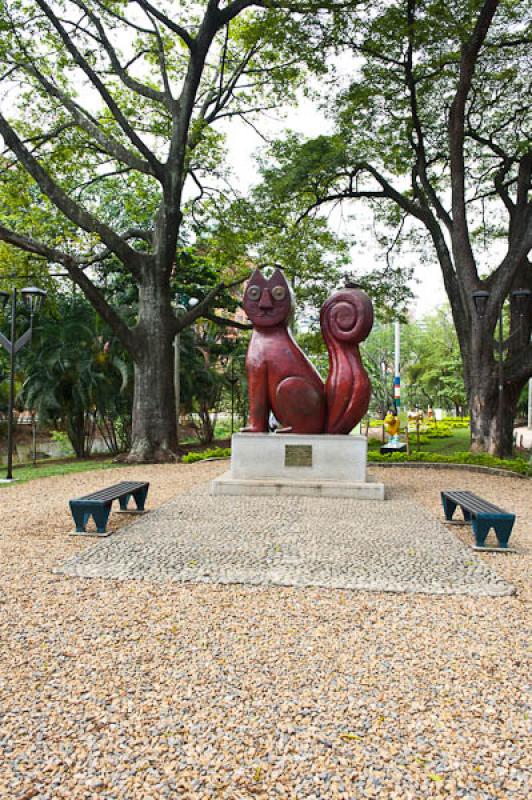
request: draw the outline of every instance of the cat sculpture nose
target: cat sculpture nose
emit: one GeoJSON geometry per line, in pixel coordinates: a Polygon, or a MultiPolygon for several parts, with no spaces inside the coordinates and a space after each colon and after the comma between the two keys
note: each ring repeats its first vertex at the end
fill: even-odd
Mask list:
{"type": "Polygon", "coordinates": [[[270,293],[268,289],[264,288],[261,294],[259,305],[259,308],[265,310],[272,309],[273,305],[270,293]]]}

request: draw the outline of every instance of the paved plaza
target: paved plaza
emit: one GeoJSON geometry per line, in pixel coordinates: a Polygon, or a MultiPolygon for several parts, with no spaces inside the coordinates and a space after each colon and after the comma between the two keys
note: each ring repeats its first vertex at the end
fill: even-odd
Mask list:
{"type": "Polygon", "coordinates": [[[195,491],[182,495],[70,559],[57,569],[58,573],[79,577],[276,586],[310,587],[437,594],[465,594],[477,596],[499,596],[513,593],[513,586],[498,575],[434,516],[416,503],[393,494],[386,502],[304,497],[211,497],[207,483],[195,491]]]}

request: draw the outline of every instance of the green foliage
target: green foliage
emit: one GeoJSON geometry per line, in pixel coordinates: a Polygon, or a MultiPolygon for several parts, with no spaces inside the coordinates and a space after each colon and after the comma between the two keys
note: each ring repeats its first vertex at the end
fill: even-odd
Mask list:
{"type": "MultiPolygon", "coordinates": [[[[401,371],[402,405],[406,408],[444,407],[458,411],[465,407],[466,399],[460,351],[457,338],[448,308],[442,307],[434,313],[421,320],[401,326],[401,371]]],[[[382,417],[393,404],[394,341],[393,326],[377,321],[370,335],[361,348],[363,359],[371,378],[373,390],[372,412],[382,417]]]]}
{"type": "Polygon", "coordinates": [[[455,464],[482,466],[510,471],[527,476],[532,476],[532,466],[523,459],[501,459],[484,453],[459,452],[449,455],[430,452],[414,451],[409,454],[404,453],[382,454],[378,452],[368,451],[368,461],[372,463],[400,463],[409,462],[455,464]]]}
{"type": "Polygon", "coordinates": [[[246,386],[243,365],[243,361],[246,347],[246,340],[236,336],[227,329],[223,329],[212,323],[204,323],[182,332],[180,340],[181,411],[189,414],[194,420],[198,420],[196,427],[200,441],[205,444],[212,442],[216,426],[217,414],[223,409],[227,411],[230,407],[231,387],[233,381],[233,397],[235,404],[235,415],[243,416],[243,406],[246,401],[246,386]]]}
{"type": "Polygon", "coordinates": [[[71,455],[73,451],[68,435],[65,431],[54,430],[50,432],[50,437],[52,441],[60,446],[60,453],[63,455],[71,455]]]}
{"type": "Polygon", "coordinates": [[[209,459],[216,459],[229,458],[231,455],[231,448],[212,448],[201,451],[192,451],[184,455],[181,459],[183,463],[193,463],[209,459]]]}
{"type": "Polygon", "coordinates": [[[36,410],[41,421],[64,427],[77,457],[83,457],[89,453],[98,426],[112,452],[119,452],[119,442],[112,423],[119,416],[130,415],[131,393],[130,367],[117,346],[107,339],[108,334],[86,301],[77,298],[63,299],[59,302],[59,312],[56,318],[41,315],[35,326],[33,345],[25,354],[23,362],[26,378],[21,393],[25,406],[36,410]]]}
{"type": "Polygon", "coordinates": [[[426,407],[445,406],[462,410],[467,404],[463,375],[462,362],[458,340],[448,306],[442,306],[434,313],[425,317],[420,323],[403,327],[401,346],[402,351],[403,381],[406,385],[408,401],[426,407]]]}
{"type": "Polygon", "coordinates": [[[387,263],[372,270],[352,268],[350,250],[353,239],[334,235],[330,230],[324,217],[309,215],[308,211],[322,191],[322,183],[326,184],[331,169],[346,170],[345,144],[340,137],[321,136],[302,144],[296,134],[288,133],[284,139],[275,142],[265,151],[260,160],[262,183],[255,189],[251,200],[256,236],[261,243],[257,252],[267,261],[279,262],[293,279],[295,288],[310,278],[313,301],[320,306],[330,288],[338,288],[348,282],[356,283],[371,295],[379,318],[390,319],[404,315],[413,295],[408,283],[412,273],[407,269],[387,263]],[[317,293],[312,285],[312,279],[323,287],[321,293],[317,293]],[[317,242],[314,248],[309,246],[309,240],[317,242]]]}

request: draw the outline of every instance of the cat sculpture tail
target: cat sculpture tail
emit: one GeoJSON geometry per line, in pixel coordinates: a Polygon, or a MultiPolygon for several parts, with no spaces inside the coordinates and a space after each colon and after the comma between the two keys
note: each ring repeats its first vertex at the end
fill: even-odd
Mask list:
{"type": "Polygon", "coordinates": [[[327,414],[324,432],[330,434],[348,434],[362,418],[368,409],[371,392],[370,380],[362,364],[358,344],[368,336],[373,324],[373,308],[370,298],[362,291],[351,287],[336,292],[324,302],[320,314],[320,323],[323,337],[329,353],[330,368],[325,387],[327,403],[327,414]]]}

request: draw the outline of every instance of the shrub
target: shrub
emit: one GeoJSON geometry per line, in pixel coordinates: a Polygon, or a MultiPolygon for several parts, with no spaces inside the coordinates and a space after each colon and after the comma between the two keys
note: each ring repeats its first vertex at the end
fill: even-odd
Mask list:
{"type": "Polygon", "coordinates": [[[409,455],[405,453],[382,454],[379,452],[369,451],[368,456],[368,462],[379,463],[393,462],[398,463],[406,462],[417,463],[425,462],[457,464],[483,466],[507,470],[523,475],[532,476],[532,465],[522,459],[501,459],[484,453],[480,454],[467,452],[458,452],[451,455],[414,451],[409,455]]]}
{"type": "Polygon", "coordinates": [[[192,451],[184,455],[181,459],[183,463],[194,463],[203,460],[214,458],[228,458],[231,454],[231,448],[212,448],[201,451],[192,451]]]}

